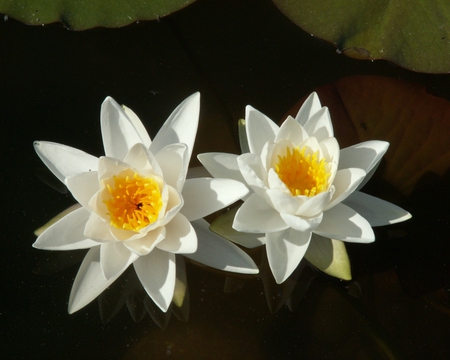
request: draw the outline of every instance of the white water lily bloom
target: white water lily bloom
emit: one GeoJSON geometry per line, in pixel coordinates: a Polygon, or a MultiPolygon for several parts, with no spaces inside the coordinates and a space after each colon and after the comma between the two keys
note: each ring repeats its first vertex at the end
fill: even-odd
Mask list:
{"type": "Polygon", "coordinates": [[[71,212],[44,231],[32,246],[40,249],[55,250],[66,250],[90,248],[77,274],[69,299],[69,312],[73,313],[88,304],[121,275],[132,263],[143,286],[151,298],[163,311],[167,310],[172,300],[175,284],[175,254],[185,254],[195,260],[223,270],[245,273],[258,273],[257,267],[248,255],[235,246],[207,230],[209,225],[201,218],[232,203],[246,195],[249,190],[241,183],[227,179],[198,178],[185,180],[198,125],[200,95],[196,93],[180,104],[173,112],[152,141],[138,117],[128,108],[122,108],[111,98],[106,98],[101,108],[101,124],[104,147],[106,156],[98,158],[68,146],[47,142],[35,142],[36,152],[53,173],[64,182],[81,207],[71,212]]]}
{"type": "MultiPolygon", "coordinates": [[[[350,242],[365,243],[373,242],[375,238],[372,227],[403,221],[411,217],[409,213],[394,205],[357,191],[371,176],[388,147],[389,143],[382,141],[368,141],[341,150],[335,137],[328,109],[321,106],[318,97],[314,92],[305,102],[295,118],[289,116],[280,127],[264,115],[250,106],[246,107],[245,133],[241,138],[241,146],[246,153],[239,156],[231,154],[213,153],[199,155],[199,160],[213,176],[235,179],[248,185],[252,192],[237,212],[232,226],[237,231],[265,235],[253,238],[253,242],[260,245],[265,244],[270,267],[277,283],[281,283],[295,270],[307,250],[313,235],[350,242]]],[[[241,244],[248,247],[248,237],[241,244]]]]}

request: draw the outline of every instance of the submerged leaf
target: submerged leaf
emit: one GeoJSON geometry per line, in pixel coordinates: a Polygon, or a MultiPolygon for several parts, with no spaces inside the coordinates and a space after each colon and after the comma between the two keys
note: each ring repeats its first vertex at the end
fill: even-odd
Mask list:
{"type": "Polygon", "coordinates": [[[358,59],[386,59],[413,71],[433,73],[450,73],[450,63],[449,59],[450,47],[450,2],[422,1],[423,0],[397,1],[382,0],[376,1],[354,0],[273,0],[277,7],[292,21],[310,34],[324,39],[333,43],[345,55],[358,59]]]}
{"type": "Polygon", "coordinates": [[[26,0],[0,0],[0,12],[29,25],[41,25],[56,22],[61,22],[67,27],[73,30],[83,30],[95,27],[119,27],[124,26],[139,20],[152,20],[160,18],[184,7],[196,0],[167,0],[163,1],[149,0],[133,0],[119,1],[97,0],[84,1],[70,0],[52,0],[48,1],[26,0]]]}

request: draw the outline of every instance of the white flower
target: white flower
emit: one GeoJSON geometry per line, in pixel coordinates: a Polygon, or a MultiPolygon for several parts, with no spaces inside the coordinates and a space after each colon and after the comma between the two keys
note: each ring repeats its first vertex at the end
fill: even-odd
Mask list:
{"type": "Polygon", "coordinates": [[[252,246],[265,244],[270,267],[277,283],[282,283],[296,268],[307,250],[311,240],[327,238],[359,243],[374,242],[373,227],[403,221],[411,217],[409,213],[394,205],[358,191],[371,176],[389,145],[382,141],[368,141],[341,150],[335,137],[328,109],[321,106],[318,96],[314,92],[305,102],[295,119],[289,116],[280,127],[264,115],[250,106],[246,107],[245,134],[241,134],[241,146],[244,153],[240,156],[220,153],[201,154],[198,158],[213,176],[233,178],[247,184],[253,191],[237,212],[232,226],[237,231],[262,235],[258,237],[236,237],[235,241],[245,246],[252,246]]]}
{"type": "Polygon", "coordinates": [[[69,302],[69,312],[73,313],[88,304],[113,282],[132,264],[144,288],[157,305],[164,311],[168,309],[173,297],[175,282],[175,254],[183,254],[197,261],[224,270],[246,273],[257,273],[257,267],[242,250],[208,231],[208,224],[201,218],[234,202],[247,194],[248,190],[243,184],[227,179],[198,178],[185,180],[198,125],[200,95],[196,93],[179,105],[173,112],[152,141],[138,117],[128,108],[122,108],[111,98],[106,98],[101,108],[101,125],[104,147],[106,156],[98,158],[68,146],[47,142],[35,142],[35,149],[42,160],[59,179],[64,182],[81,207],[65,216],[41,234],[33,246],[40,249],[63,250],[90,248],[79,270],[72,289],[69,302]]]}

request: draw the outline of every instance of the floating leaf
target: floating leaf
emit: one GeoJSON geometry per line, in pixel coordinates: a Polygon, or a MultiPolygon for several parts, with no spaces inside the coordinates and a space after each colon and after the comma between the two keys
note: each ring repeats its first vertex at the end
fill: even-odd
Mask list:
{"type": "Polygon", "coordinates": [[[351,270],[349,258],[346,250],[345,245],[342,241],[326,238],[313,233],[313,238],[304,257],[310,262],[310,263],[323,272],[331,276],[345,280],[351,280],[351,270]]]}
{"type": "Polygon", "coordinates": [[[186,6],[196,0],[166,0],[162,1],[154,0],[128,0],[124,1],[92,0],[87,1],[67,0],[0,0],[0,12],[29,25],[41,25],[56,22],[62,22],[64,25],[73,30],[83,30],[95,27],[119,27],[124,26],[139,20],[153,20],[167,15],[186,6]]]}
{"type": "Polygon", "coordinates": [[[357,59],[386,59],[413,71],[433,73],[450,73],[450,28],[449,24],[450,14],[450,2],[442,1],[424,1],[420,0],[398,1],[381,0],[377,1],[353,0],[272,0],[280,10],[296,24],[312,35],[322,38],[333,43],[344,54],[357,59]]]}
{"type": "MultiPolygon", "coordinates": [[[[383,169],[378,170],[384,179],[405,195],[409,195],[420,178],[427,173],[434,173],[441,176],[450,168],[450,102],[427,93],[424,87],[396,79],[376,76],[355,76],[341,79],[333,85],[329,85],[316,89],[323,105],[329,107],[336,136],[342,148],[362,141],[373,140],[384,140],[389,142],[390,146],[384,157],[383,169]]],[[[288,112],[293,115],[301,105],[302,101],[288,112]]]]}

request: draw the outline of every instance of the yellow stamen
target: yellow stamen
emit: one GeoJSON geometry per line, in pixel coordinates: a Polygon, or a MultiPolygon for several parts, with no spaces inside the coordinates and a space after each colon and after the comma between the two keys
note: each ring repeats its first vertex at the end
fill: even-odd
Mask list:
{"type": "Polygon", "coordinates": [[[310,197],[314,196],[324,191],[328,188],[328,179],[331,175],[327,169],[327,161],[323,158],[319,160],[319,151],[312,154],[305,155],[306,147],[299,149],[299,147],[292,148],[286,147],[286,155],[282,156],[278,155],[278,163],[275,164],[275,171],[283,182],[294,196],[303,195],[310,197]]]}
{"type": "Polygon", "coordinates": [[[163,204],[160,189],[156,180],[150,177],[145,178],[136,173],[132,177],[125,175],[113,176],[114,186],[107,185],[111,198],[104,201],[108,209],[110,218],[110,224],[115,227],[120,229],[131,230],[137,232],[148,225],[156,221],[163,204]]]}

